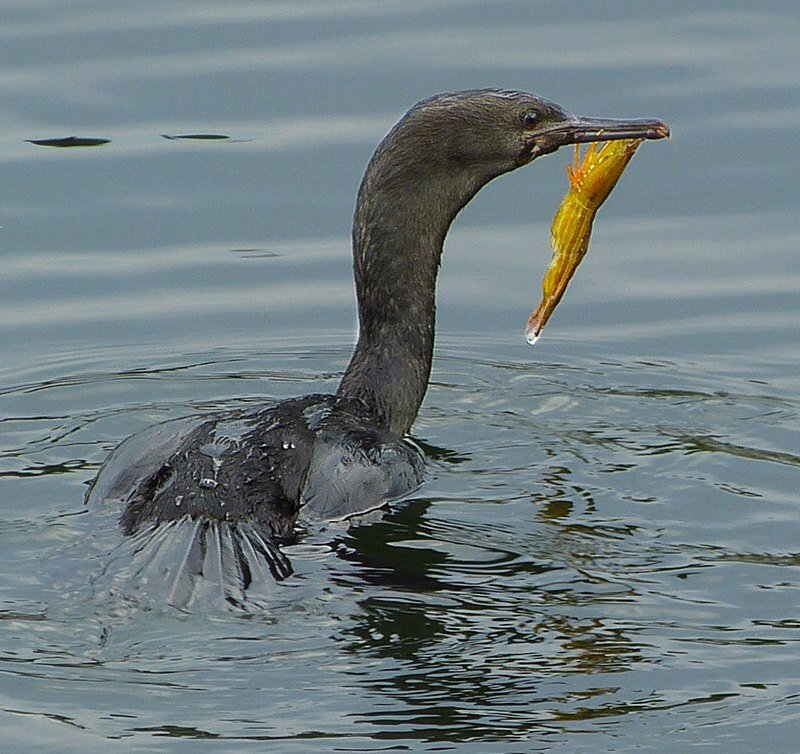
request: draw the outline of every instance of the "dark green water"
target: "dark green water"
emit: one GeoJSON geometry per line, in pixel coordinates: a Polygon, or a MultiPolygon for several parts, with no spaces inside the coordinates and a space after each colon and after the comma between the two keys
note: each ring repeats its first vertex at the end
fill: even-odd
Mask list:
{"type": "Polygon", "coordinates": [[[800,56],[797,3],[381,2],[16,2],[0,5],[0,503],[0,750],[124,751],[796,752],[800,719],[800,191],[800,56]],[[275,588],[273,608],[261,616],[214,610],[180,613],[143,599],[99,599],[97,588],[121,539],[112,517],[85,513],[84,488],[114,444],[140,428],[169,417],[333,388],[350,353],[355,322],[348,239],[355,189],[373,147],[408,105],[436,91],[492,85],[530,89],[588,115],[663,117],[673,128],[672,142],[645,144],[599,217],[590,253],[539,344],[527,347],[522,333],[549,256],[549,222],[566,188],[567,151],[492,183],[459,217],[448,240],[440,282],[439,335],[433,382],[413,433],[432,447],[428,480],[417,496],[370,523],[314,530],[288,550],[297,574],[275,588]],[[26,142],[72,136],[110,140],[101,146],[60,149],[26,142]],[[218,134],[229,139],[165,139],[161,135],[218,134]]]}

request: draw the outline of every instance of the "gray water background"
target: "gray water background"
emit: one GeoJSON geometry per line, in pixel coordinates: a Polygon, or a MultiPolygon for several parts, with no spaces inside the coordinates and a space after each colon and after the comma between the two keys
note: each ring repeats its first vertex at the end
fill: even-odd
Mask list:
{"type": "Polygon", "coordinates": [[[800,7],[792,2],[519,2],[515,1],[71,2],[4,0],[0,13],[0,749],[43,751],[391,751],[544,752],[800,751],[800,314],[800,139],[800,7]],[[98,599],[92,587],[120,538],[112,518],[86,514],[82,493],[109,450],[130,433],[163,419],[335,388],[356,334],[348,231],[356,188],[373,147],[409,105],[433,92],[478,86],[524,87],[587,115],[662,117],[674,130],[671,142],[645,144],[599,216],[590,252],[539,344],[528,347],[522,334],[549,257],[549,222],[566,188],[567,150],[490,184],[461,215],[448,238],[439,288],[438,338],[433,381],[413,434],[430,445],[428,482],[414,498],[373,523],[312,531],[289,550],[297,575],[275,588],[274,608],[259,616],[216,610],[182,613],[147,601],[98,599]],[[73,136],[110,139],[104,146],[60,149],[25,141],[73,136]],[[167,140],[162,135],[221,134],[226,140],[167,140]]]}

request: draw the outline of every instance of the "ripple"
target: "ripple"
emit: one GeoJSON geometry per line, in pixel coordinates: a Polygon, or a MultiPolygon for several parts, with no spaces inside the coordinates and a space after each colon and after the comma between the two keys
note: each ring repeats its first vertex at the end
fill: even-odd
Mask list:
{"type": "Polygon", "coordinates": [[[440,749],[471,752],[606,751],[716,749],[794,751],[798,723],[798,461],[797,151],[790,135],[798,122],[796,8],[792,2],[720,11],[683,3],[622,8],[480,0],[156,4],[11,2],[3,3],[0,79],[5,125],[0,147],[3,272],[0,282],[0,569],[0,700],[5,748],[100,751],[121,737],[146,750],[158,739],[206,739],[233,751],[268,742],[281,751],[440,749]],[[348,358],[355,327],[348,232],[354,192],[371,147],[409,103],[433,90],[493,84],[531,86],[579,111],[663,116],[674,126],[672,142],[643,150],[598,223],[591,251],[543,340],[530,350],[521,334],[549,255],[549,222],[565,187],[565,156],[556,155],[489,186],[462,214],[448,240],[439,286],[437,351],[431,388],[414,431],[429,457],[429,479],[417,497],[358,523],[305,531],[289,552],[296,574],[277,587],[264,614],[171,610],[130,593],[95,599],[115,555],[126,556],[115,512],[83,509],[84,486],[113,445],[136,429],[173,417],[331,389],[348,358]],[[23,140],[68,134],[108,138],[103,149],[42,149],[23,140]],[[164,139],[161,135],[227,135],[229,139],[164,139]]]}

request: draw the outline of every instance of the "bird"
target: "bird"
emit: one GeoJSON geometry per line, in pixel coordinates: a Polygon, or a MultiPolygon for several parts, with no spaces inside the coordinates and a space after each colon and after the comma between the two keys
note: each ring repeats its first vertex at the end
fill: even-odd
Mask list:
{"type": "Polygon", "coordinates": [[[147,428],[123,441],[109,456],[86,493],[88,506],[118,506],[122,531],[132,544],[134,578],[159,584],[167,603],[184,610],[208,584],[231,606],[248,607],[273,584],[291,575],[293,569],[281,546],[294,538],[299,520],[313,522],[351,518],[413,493],[422,484],[425,468],[424,455],[408,436],[427,389],[434,347],[436,282],[446,235],[455,217],[488,182],[569,144],[630,138],[659,139],[669,136],[667,124],[657,119],[610,119],[576,116],[543,97],[521,91],[493,88],[448,92],[423,99],[411,107],[381,141],[368,164],[358,191],[352,230],[353,264],[358,310],[358,335],[354,351],[335,393],[309,395],[260,406],[176,419],[147,428]]]}

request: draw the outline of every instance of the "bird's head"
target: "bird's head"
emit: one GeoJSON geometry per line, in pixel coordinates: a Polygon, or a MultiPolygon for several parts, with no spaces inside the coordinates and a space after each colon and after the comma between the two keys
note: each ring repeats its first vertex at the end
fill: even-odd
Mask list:
{"type": "Polygon", "coordinates": [[[354,221],[354,248],[357,260],[369,256],[377,249],[395,250],[399,247],[421,245],[429,248],[428,258],[435,269],[446,233],[456,215],[486,183],[562,146],[578,143],[624,139],[661,139],[669,136],[669,129],[662,121],[653,119],[606,119],[575,116],[549,100],[524,92],[494,89],[478,89],[436,95],[415,104],[387,134],[372,157],[361,184],[354,221]]]}
{"type": "Polygon", "coordinates": [[[436,172],[439,167],[455,173],[466,171],[478,176],[481,185],[492,178],[531,162],[534,158],[553,152],[562,146],[586,142],[636,138],[657,139],[669,137],[667,124],[655,119],[610,119],[576,116],[556,104],[538,96],[524,92],[493,89],[479,89],[437,95],[417,103],[399,122],[385,140],[404,154],[407,165],[415,165],[436,172]]]}

